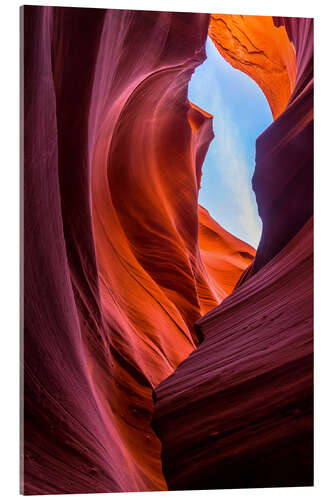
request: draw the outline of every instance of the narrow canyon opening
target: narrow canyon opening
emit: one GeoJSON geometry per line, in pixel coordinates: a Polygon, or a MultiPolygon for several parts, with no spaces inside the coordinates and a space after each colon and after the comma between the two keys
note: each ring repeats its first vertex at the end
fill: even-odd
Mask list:
{"type": "Polygon", "coordinates": [[[273,120],[271,109],[264,94],[255,81],[242,71],[234,68],[221,55],[208,35],[206,45],[207,58],[195,71],[189,84],[188,97],[191,102],[213,115],[213,128],[215,136],[206,155],[202,169],[201,188],[199,192],[199,204],[206,208],[217,222],[231,233],[256,248],[260,240],[262,224],[259,216],[255,195],[252,189],[251,181],[255,165],[255,146],[257,137],[268,127],[273,120]]]}
{"type": "Polygon", "coordinates": [[[301,18],[24,6],[24,20],[24,330],[24,494],[40,494],[211,489],[310,485],[313,480],[313,388],[312,383],[313,271],[313,20],[301,18]],[[203,166],[198,208],[198,188],[203,158],[211,141],[203,166]]]}

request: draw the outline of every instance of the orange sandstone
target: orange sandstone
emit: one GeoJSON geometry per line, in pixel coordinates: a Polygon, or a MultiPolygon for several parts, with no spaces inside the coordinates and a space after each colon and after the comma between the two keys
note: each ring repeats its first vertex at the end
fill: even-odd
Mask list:
{"type": "Polygon", "coordinates": [[[257,16],[221,14],[212,14],[209,29],[209,35],[222,56],[235,68],[249,75],[260,86],[268,101],[275,120],[283,112],[286,107],[295,84],[296,66],[295,49],[288,37],[284,26],[276,27],[271,16],[257,16]]]}

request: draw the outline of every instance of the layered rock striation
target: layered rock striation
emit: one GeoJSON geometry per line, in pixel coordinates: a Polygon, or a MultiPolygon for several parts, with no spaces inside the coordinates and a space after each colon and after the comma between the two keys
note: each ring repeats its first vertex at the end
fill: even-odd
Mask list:
{"type": "Polygon", "coordinates": [[[45,7],[23,7],[24,37],[24,408],[23,491],[27,494],[40,494],[159,490],[167,488],[161,468],[160,443],[150,426],[153,410],[152,389],[170,375],[193,350],[198,342],[194,323],[229,294],[243,272],[253,260],[254,250],[222,229],[197,202],[202,163],[212,137],[212,116],[187,100],[187,85],[196,66],[204,61],[209,15],[45,7]]]}
{"type": "Polygon", "coordinates": [[[308,19],[269,18],[175,13],[45,7],[23,7],[24,36],[24,408],[23,491],[28,494],[161,490],[165,489],[303,485],[312,483],[312,302],[313,22],[308,19]],[[268,99],[276,121],[257,139],[256,166],[253,182],[264,231],[257,251],[222,229],[198,203],[202,163],[213,136],[211,115],[187,100],[187,85],[195,68],[205,60],[205,43],[208,31],[225,59],[257,80],[268,99]],[[151,428],[154,387],[156,403],[153,426],[162,442],[151,428]]]}
{"type": "MultiPolygon", "coordinates": [[[[178,368],[173,374],[156,388],[154,394],[156,406],[152,425],[161,440],[163,469],[169,489],[237,488],[312,485],[313,477],[313,256],[313,20],[298,18],[273,18],[276,30],[284,29],[295,48],[295,83],[276,109],[276,93],[279,77],[261,83],[275,113],[276,120],[256,141],[256,164],[253,181],[259,212],[263,222],[263,232],[254,262],[242,276],[235,291],[217,307],[197,321],[196,326],[201,344],[178,368]]],[[[245,45],[247,16],[222,16],[224,28],[219,31],[220,21],[213,15],[209,32],[225,56],[226,39],[229,44],[226,57],[236,68],[245,69],[257,81],[261,63],[265,21],[260,37],[253,36],[245,45]],[[245,53],[249,59],[238,61],[237,56],[245,53]],[[238,18],[236,32],[234,17],[238,18]],[[240,38],[239,25],[243,26],[240,38]]],[[[277,48],[284,52],[287,43],[277,48]]]]}

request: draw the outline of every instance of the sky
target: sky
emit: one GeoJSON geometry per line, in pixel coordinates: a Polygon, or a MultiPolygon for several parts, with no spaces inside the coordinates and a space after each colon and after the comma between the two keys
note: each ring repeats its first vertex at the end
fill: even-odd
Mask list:
{"type": "Polygon", "coordinates": [[[267,127],[272,121],[272,115],[267,100],[258,85],[248,76],[240,71],[235,69],[220,55],[212,41],[208,37],[206,46],[207,58],[205,62],[195,70],[189,85],[189,100],[214,116],[213,121],[213,126],[215,137],[211,143],[203,165],[203,172],[199,197],[199,203],[209,210],[210,214],[220,225],[233,234],[257,248],[261,233],[261,221],[258,214],[255,196],[252,190],[251,181],[255,164],[255,140],[267,127]]]}

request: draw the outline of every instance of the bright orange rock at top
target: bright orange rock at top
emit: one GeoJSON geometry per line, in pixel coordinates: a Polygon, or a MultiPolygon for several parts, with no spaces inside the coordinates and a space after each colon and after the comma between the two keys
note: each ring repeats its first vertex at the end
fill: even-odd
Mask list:
{"type": "Polygon", "coordinates": [[[270,106],[274,120],[282,113],[286,107],[295,84],[296,64],[296,59],[294,47],[288,37],[284,26],[275,27],[271,16],[253,16],[212,14],[209,29],[209,35],[222,56],[235,68],[240,70],[249,75],[260,86],[266,97],[270,106]]]}

